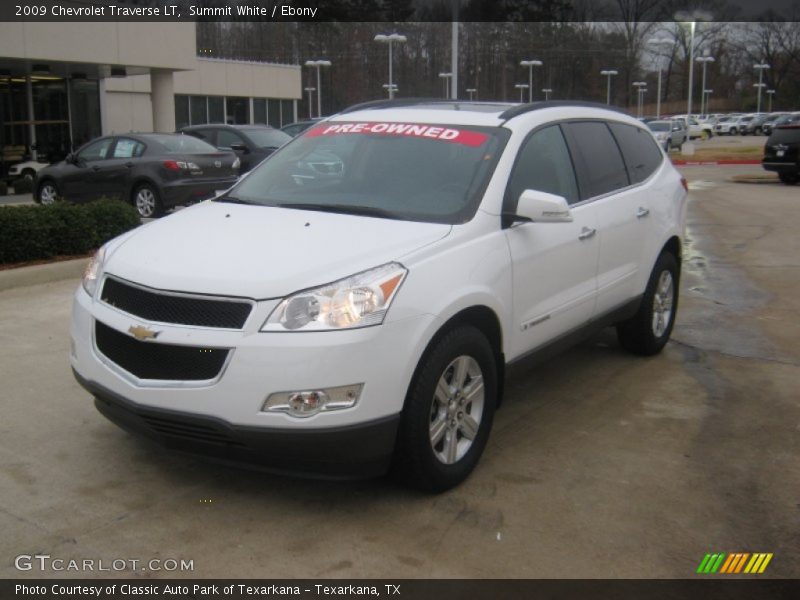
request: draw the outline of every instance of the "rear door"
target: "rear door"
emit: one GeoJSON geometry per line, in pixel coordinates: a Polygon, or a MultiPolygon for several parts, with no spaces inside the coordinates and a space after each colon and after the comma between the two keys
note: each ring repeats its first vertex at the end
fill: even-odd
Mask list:
{"type": "Polygon", "coordinates": [[[520,149],[509,183],[503,212],[514,212],[520,195],[526,189],[539,190],[565,197],[571,205],[573,221],[568,223],[530,223],[518,224],[505,230],[512,259],[514,327],[512,331],[512,358],[536,348],[588,322],[594,311],[598,241],[596,233],[598,225],[597,211],[591,203],[583,203],[569,150],[559,125],[550,125],[533,132],[520,149]]]}
{"type": "Polygon", "coordinates": [[[97,187],[101,194],[111,197],[120,197],[124,198],[130,188],[133,171],[140,162],[145,149],[145,144],[140,141],[126,137],[117,137],[107,159],[100,164],[100,168],[97,173],[97,187]]]}

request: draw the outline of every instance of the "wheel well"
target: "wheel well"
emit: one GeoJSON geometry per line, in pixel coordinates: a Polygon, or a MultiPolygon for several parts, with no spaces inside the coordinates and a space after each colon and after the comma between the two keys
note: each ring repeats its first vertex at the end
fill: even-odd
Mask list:
{"type": "Polygon", "coordinates": [[[154,182],[149,179],[140,177],[140,178],[132,182],[130,187],[128,196],[131,202],[134,200],[134,195],[142,185],[148,185],[158,196],[159,192],[159,188],[154,182]]]}
{"type": "Polygon", "coordinates": [[[443,324],[430,340],[415,370],[410,386],[416,378],[419,370],[436,344],[447,332],[460,325],[472,325],[484,334],[492,347],[495,357],[498,387],[497,392],[497,408],[502,404],[505,374],[505,359],[502,350],[502,331],[498,317],[492,309],[482,306],[473,306],[462,310],[443,324]]]}
{"type": "Polygon", "coordinates": [[[676,236],[672,236],[666,243],[662,249],[662,252],[668,252],[674,256],[676,260],[678,267],[679,271],[680,271],[682,255],[682,245],[680,239],[676,236]]]}

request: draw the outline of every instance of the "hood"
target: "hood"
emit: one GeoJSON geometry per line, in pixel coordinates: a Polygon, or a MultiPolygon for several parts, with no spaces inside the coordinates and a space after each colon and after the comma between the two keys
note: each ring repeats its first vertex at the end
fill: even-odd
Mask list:
{"type": "Polygon", "coordinates": [[[451,225],[414,222],[271,207],[239,205],[217,202],[204,202],[137,229],[110,249],[105,266],[106,272],[143,285],[160,289],[261,299],[282,297],[299,290],[327,283],[394,260],[446,236],[451,231],[451,225]]]}

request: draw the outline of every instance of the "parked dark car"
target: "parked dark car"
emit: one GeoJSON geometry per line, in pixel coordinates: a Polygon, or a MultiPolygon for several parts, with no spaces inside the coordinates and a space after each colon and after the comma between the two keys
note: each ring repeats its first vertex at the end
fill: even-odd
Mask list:
{"type": "Polygon", "coordinates": [[[767,136],[771,134],[772,129],[776,124],[778,120],[786,115],[786,113],[772,113],[764,121],[761,126],[762,133],[767,136]]]}
{"type": "Polygon", "coordinates": [[[211,124],[207,125],[188,126],[179,131],[198,138],[221,150],[234,151],[241,161],[240,173],[246,173],[266,158],[282,145],[291,140],[290,136],[280,130],[264,125],[238,125],[211,124]]]}
{"type": "Polygon", "coordinates": [[[36,202],[49,205],[58,198],[74,202],[88,201],[102,197],[120,197],[131,202],[143,218],[161,215],[165,209],[206,199],[229,188],[237,181],[240,162],[233,152],[222,152],[206,143],[193,137],[173,134],[128,134],[98,138],[88,143],[59,163],[46,167],[38,172],[34,185],[36,202]]]}
{"type": "Polygon", "coordinates": [[[775,127],[767,141],[762,162],[763,168],[767,170],[777,172],[781,181],[790,185],[797,184],[800,179],[800,123],[796,124],[782,125],[775,127]]]}
{"type": "Polygon", "coordinates": [[[296,122],[283,126],[281,130],[292,137],[296,136],[303,132],[322,120],[319,118],[310,119],[296,122]]]}

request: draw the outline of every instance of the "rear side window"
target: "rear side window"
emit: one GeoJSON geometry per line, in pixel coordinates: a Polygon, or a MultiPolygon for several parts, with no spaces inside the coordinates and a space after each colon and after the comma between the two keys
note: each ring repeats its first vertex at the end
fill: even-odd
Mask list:
{"type": "Polygon", "coordinates": [[[617,144],[606,124],[599,121],[570,122],[563,125],[571,153],[575,157],[582,200],[611,192],[629,185],[628,174],[617,144]]]}
{"type": "Polygon", "coordinates": [[[663,159],[661,151],[650,133],[634,126],[618,123],[611,123],[609,126],[621,150],[628,172],[631,183],[639,183],[648,178],[660,165],[663,159]]]}
{"type": "Polygon", "coordinates": [[[113,153],[113,158],[138,158],[144,153],[145,147],[141,142],[127,138],[119,138],[116,143],[113,153]]]}
{"type": "Polygon", "coordinates": [[[519,153],[509,185],[509,202],[511,211],[515,210],[519,198],[523,191],[528,189],[541,191],[565,197],[569,203],[578,202],[579,196],[573,166],[565,140],[558,125],[547,127],[536,132],[525,142],[519,153]]]}
{"type": "Polygon", "coordinates": [[[789,143],[796,143],[800,142],[800,126],[791,126],[789,127],[779,127],[774,129],[768,140],[768,144],[789,143]]]}

